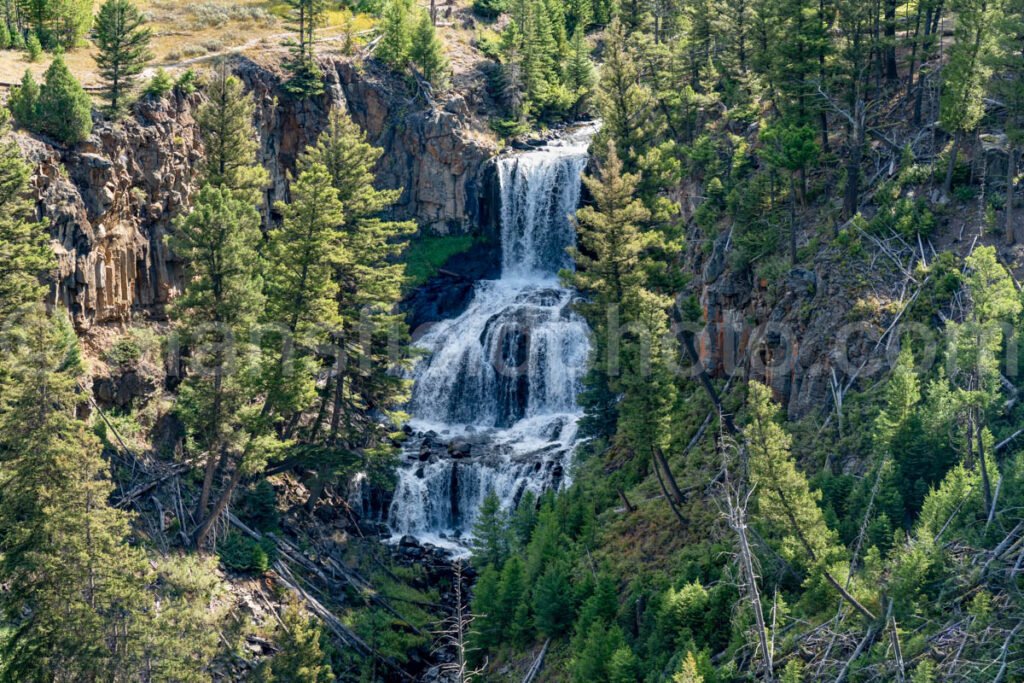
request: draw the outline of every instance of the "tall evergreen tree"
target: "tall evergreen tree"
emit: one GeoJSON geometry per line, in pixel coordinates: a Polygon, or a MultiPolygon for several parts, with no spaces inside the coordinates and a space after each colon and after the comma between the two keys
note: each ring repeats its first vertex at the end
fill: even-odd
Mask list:
{"type": "Polygon", "coordinates": [[[473,557],[477,566],[484,567],[492,566],[498,569],[502,567],[509,553],[509,533],[507,516],[500,506],[500,500],[493,490],[488,492],[483,501],[473,528],[473,557]]]}
{"type": "Polygon", "coordinates": [[[203,182],[218,188],[227,188],[237,193],[249,203],[259,205],[263,188],[268,182],[267,171],[257,163],[259,139],[253,125],[254,106],[251,95],[245,93],[242,82],[228,72],[226,64],[220,63],[206,88],[207,100],[200,108],[196,116],[204,151],[199,169],[203,182]]]}
{"type": "Polygon", "coordinates": [[[38,131],[51,136],[65,144],[74,145],[86,139],[92,131],[91,99],[67,66],[62,55],[58,53],[45,73],[33,121],[38,131]]]}
{"type": "Polygon", "coordinates": [[[424,79],[436,88],[442,88],[447,84],[449,66],[443,42],[439,39],[429,13],[421,12],[411,36],[409,56],[412,62],[420,71],[424,79]]]}
{"type": "MultiPolygon", "coordinates": [[[[404,238],[416,230],[414,222],[385,220],[381,215],[398,200],[400,191],[375,189],[374,168],[383,151],[368,143],[363,132],[345,112],[333,112],[316,144],[308,149],[299,161],[300,170],[322,163],[345,213],[337,229],[341,252],[347,255],[335,264],[334,278],[337,285],[337,328],[331,331],[335,352],[333,373],[322,399],[331,403],[328,446],[340,449],[341,460],[349,461],[348,453],[353,447],[372,452],[391,442],[379,422],[352,419],[365,410],[381,410],[400,422],[399,408],[408,398],[408,383],[397,370],[408,337],[402,314],[397,309],[405,276],[405,266],[396,259],[408,244],[404,238]]],[[[329,456],[311,493],[309,504],[317,502],[324,483],[334,476],[329,456]]]]}
{"type": "Polygon", "coordinates": [[[830,564],[837,559],[839,548],[834,534],[827,525],[820,507],[821,492],[811,490],[804,474],[797,469],[790,451],[792,439],[776,421],[777,410],[772,401],[770,388],[754,380],[748,384],[748,406],[751,420],[744,431],[750,484],[756,493],[754,519],[766,525],[781,537],[781,552],[789,562],[799,562],[828,581],[852,607],[869,620],[875,617],[851,592],[833,576],[830,564]]]}
{"type": "Polygon", "coordinates": [[[291,72],[291,77],[283,86],[286,92],[298,97],[309,97],[323,94],[323,74],[315,57],[315,37],[317,27],[323,22],[326,9],[326,0],[286,0],[289,10],[289,16],[292,30],[297,34],[297,39],[290,41],[291,56],[284,66],[291,72]]]}
{"type": "Polygon", "coordinates": [[[656,132],[652,128],[650,119],[653,99],[649,87],[642,82],[639,68],[633,55],[632,43],[624,25],[616,19],[606,31],[607,41],[605,45],[597,95],[597,102],[602,121],[602,129],[594,141],[599,156],[603,155],[609,140],[614,141],[618,155],[629,171],[636,171],[636,160],[650,136],[656,132]]]}
{"type": "Polygon", "coordinates": [[[583,181],[594,199],[594,206],[585,206],[577,212],[578,247],[570,251],[577,265],[576,271],[563,273],[564,280],[588,296],[587,303],[581,304],[580,309],[595,333],[590,365],[580,400],[586,412],[580,427],[586,432],[610,437],[615,431],[619,407],[620,349],[613,345],[621,328],[632,321],[632,312],[624,306],[627,301],[635,303],[643,296],[638,293],[646,283],[645,269],[647,252],[658,240],[656,235],[642,230],[641,224],[650,218],[650,213],[634,195],[639,182],[639,175],[625,173],[613,143],[608,141],[605,160],[597,177],[585,177],[583,181]]]}
{"type": "Polygon", "coordinates": [[[243,449],[231,458],[234,471],[210,512],[195,533],[196,545],[203,545],[216,521],[227,507],[238,484],[246,474],[258,474],[282,446],[271,430],[275,419],[287,418],[308,407],[315,397],[316,362],[314,350],[329,339],[329,333],[340,324],[336,301],[338,286],[333,276],[335,270],[352,260],[338,237],[338,228],[344,221],[342,206],[327,168],[321,163],[313,163],[301,171],[291,186],[292,202],[277,204],[283,218],[281,226],[270,231],[265,249],[265,279],[266,303],[263,317],[269,331],[262,338],[265,345],[260,381],[263,397],[262,408],[245,417],[248,431],[243,449]]]}
{"type": "Polygon", "coordinates": [[[41,277],[53,264],[54,258],[47,241],[44,226],[31,220],[32,208],[26,196],[31,170],[21,155],[19,147],[8,135],[10,128],[8,111],[0,108],[0,329],[7,329],[17,313],[26,306],[33,307],[41,303],[45,291],[41,283],[41,277]]]}
{"type": "Polygon", "coordinates": [[[956,0],[951,7],[956,14],[955,39],[949,50],[949,60],[943,71],[943,88],[941,97],[939,122],[943,129],[953,136],[943,189],[948,194],[952,186],[954,170],[964,136],[974,132],[984,113],[983,95],[991,73],[991,55],[994,45],[995,9],[988,0],[956,0]]]}
{"type": "Polygon", "coordinates": [[[251,350],[247,340],[263,301],[257,255],[261,241],[260,216],[255,207],[261,199],[260,187],[266,183],[267,172],[256,163],[257,144],[252,123],[252,99],[243,93],[241,83],[221,66],[208,87],[209,98],[196,115],[206,152],[200,173],[206,185],[200,190],[191,213],[180,221],[169,245],[188,262],[190,271],[184,294],[174,304],[173,311],[195,367],[184,383],[177,403],[196,449],[206,454],[203,485],[196,509],[201,519],[207,510],[218,470],[226,465],[230,453],[241,447],[243,413],[253,390],[251,350]]]}
{"type": "Polygon", "coordinates": [[[139,551],[126,544],[129,516],[107,503],[112,487],[105,475],[98,440],[74,414],[80,401],[75,387],[83,368],[76,337],[68,322],[58,317],[51,320],[39,312],[20,326],[24,337],[9,365],[13,378],[0,402],[0,446],[3,493],[0,498],[0,565],[8,587],[0,596],[0,607],[11,629],[3,644],[0,675],[4,680],[119,680],[131,668],[147,607],[144,589],[148,568],[139,551]]]}
{"type": "Polygon", "coordinates": [[[131,87],[135,77],[141,72],[152,55],[149,49],[151,30],[145,27],[144,16],[130,0],[106,0],[101,7],[96,19],[96,41],[99,52],[95,60],[101,76],[106,82],[106,96],[109,102],[109,111],[116,116],[122,112],[125,105],[123,96],[131,87]]]}
{"type": "Polygon", "coordinates": [[[375,50],[375,56],[393,69],[403,69],[408,63],[411,51],[414,16],[414,5],[411,0],[387,0],[382,11],[380,25],[381,37],[375,50]]]}
{"type": "Polygon", "coordinates": [[[232,451],[239,447],[243,432],[240,419],[252,393],[252,351],[249,346],[248,337],[262,304],[258,270],[254,266],[261,237],[259,215],[251,204],[224,187],[205,185],[198,194],[192,212],[179,221],[169,243],[174,252],[187,261],[188,277],[184,293],[173,304],[173,316],[190,351],[189,357],[191,369],[180,390],[177,407],[187,427],[192,447],[206,457],[204,481],[197,508],[200,518],[204,515],[208,505],[218,464],[232,451]]]}

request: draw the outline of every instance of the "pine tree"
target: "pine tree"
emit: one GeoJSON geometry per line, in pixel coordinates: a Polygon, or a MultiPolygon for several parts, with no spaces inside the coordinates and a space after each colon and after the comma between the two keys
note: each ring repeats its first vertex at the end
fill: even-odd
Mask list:
{"type": "Polygon", "coordinates": [[[607,681],[611,664],[615,654],[620,648],[625,646],[623,634],[617,626],[610,626],[600,623],[594,623],[589,630],[580,650],[575,653],[572,669],[572,683],[591,683],[595,681],[607,681]]]}
{"type": "Polygon", "coordinates": [[[688,651],[679,669],[673,676],[672,683],[704,683],[704,678],[699,671],[697,662],[692,651],[688,651]]]}
{"type": "Polygon", "coordinates": [[[219,188],[223,187],[234,191],[249,203],[259,205],[262,200],[262,188],[268,183],[268,176],[265,170],[256,163],[259,139],[253,125],[254,106],[251,95],[245,94],[242,82],[236,77],[228,73],[226,65],[222,63],[215,72],[206,89],[207,100],[199,109],[196,116],[204,149],[199,169],[203,182],[219,188]]]}
{"type": "Polygon", "coordinates": [[[116,117],[124,111],[123,94],[130,89],[135,77],[141,72],[152,55],[149,49],[151,30],[144,26],[145,22],[143,15],[130,0],[105,0],[97,16],[95,29],[97,46],[99,50],[96,60],[101,77],[106,81],[106,96],[109,102],[109,112],[116,117]]]}
{"type": "Polygon", "coordinates": [[[563,568],[556,564],[544,571],[534,589],[533,607],[536,628],[546,638],[555,638],[569,631],[573,622],[573,605],[570,581],[563,568]]]}
{"type": "Polygon", "coordinates": [[[1007,138],[1007,156],[1006,195],[1004,207],[1004,242],[1011,246],[1016,240],[1013,227],[1014,219],[1015,190],[1018,158],[1024,143],[1024,46],[1024,2],[1020,0],[1008,0],[999,16],[996,30],[997,42],[993,62],[994,77],[991,82],[991,87],[997,99],[1004,103],[1006,110],[1005,131],[1007,138]]]}
{"type": "Polygon", "coordinates": [[[8,588],[0,596],[0,608],[11,627],[0,658],[0,676],[5,680],[117,680],[131,670],[148,604],[144,589],[149,570],[139,550],[127,546],[129,516],[107,503],[112,487],[105,475],[98,440],[74,414],[80,400],[75,388],[83,368],[76,337],[67,320],[57,317],[51,320],[39,312],[20,326],[24,338],[9,366],[13,377],[0,403],[0,451],[5,455],[0,473],[5,493],[0,499],[0,566],[8,588]]]}
{"type": "Polygon", "coordinates": [[[761,132],[760,136],[764,146],[763,155],[768,163],[777,168],[788,171],[790,182],[790,236],[789,245],[790,261],[793,266],[797,263],[797,229],[796,205],[799,187],[799,196],[803,202],[807,195],[806,180],[807,168],[817,160],[820,151],[812,129],[809,125],[792,125],[786,121],[774,126],[766,126],[761,132]]]}
{"type": "Polygon", "coordinates": [[[230,452],[237,450],[243,433],[241,415],[252,394],[252,351],[247,341],[262,304],[258,271],[254,266],[261,240],[260,217],[252,205],[225,187],[206,185],[199,192],[191,213],[178,222],[168,245],[188,263],[188,276],[184,294],[174,301],[172,314],[189,349],[190,370],[179,392],[177,409],[187,427],[193,452],[206,453],[205,476],[197,510],[200,517],[206,513],[218,464],[230,452]]]}
{"type": "Polygon", "coordinates": [[[404,69],[409,62],[412,43],[414,12],[414,6],[411,0],[387,0],[382,11],[380,23],[381,37],[375,50],[376,57],[393,69],[404,69]]]}
{"type": "Polygon", "coordinates": [[[590,57],[590,46],[582,29],[577,29],[572,35],[569,46],[569,56],[565,71],[565,83],[575,97],[574,112],[575,117],[587,110],[587,104],[595,83],[594,65],[590,57]]]}
{"type": "Polygon", "coordinates": [[[443,42],[438,38],[433,22],[428,13],[422,11],[411,36],[409,54],[412,63],[418,67],[424,79],[436,88],[444,88],[448,81],[448,73],[449,67],[443,42]]]}
{"type": "Polygon", "coordinates": [[[473,623],[471,634],[471,641],[475,647],[482,649],[494,648],[503,642],[504,628],[499,615],[501,591],[501,578],[500,569],[494,565],[487,565],[482,570],[474,587],[472,605],[472,611],[476,618],[473,623]]]}
{"type": "Polygon", "coordinates": [[[203,544],[216,521],[227,507],[243,475],[259,473],[283,445],[270,430],[274,419],[290,417],[308,407],[316,396],[316,363],[314,350],[329,339],[329,331],[337,328],[339,320],[336,301],[338,286],[332,276],[336,267],[351,260],[338,237],[338,226],[344,222],[342,207],[327,168],[321,163],[314,163],[302,170],[291,186],[291,203],[278,202],[277,208],[283,217],[281,226],[270,231],[265,249],[265,293],[264,322],[271,328],[262,340],[265,346],[260,381],[264,402],[256,415],[247,415],[248,434],[242,452],[233,458],[234,472],[210,512],[195,533],[196,545],[203,544]]]}
{"type": "Polygon", "coordinates": [[[28,38],[26,42],[26,56],[29,61],[35,63],[40,59],[43,51],[42,46],[39,39],[35,33],[33,33],[28,38]]]}
{"type": "Polygon", "coordinates": [[[169,242],[172,248],[186,259],[191,271],[184,293],[174,304],[173,312],[190,351],[195,370],[184,382],[178,404],[195,448],[206,453],[204,481],[196,512],[200,518],[206,513],[218,468],[223,467],[229,454],[241,447],[243,410],[253,391],[251,372],[251,350],[247,340],[263,302],[257,255],[262,239],[259,214],[253,204],[261,199],[260,187],[268,180],[265,170],[256,163],[257,144],[254,138],[251,98],[242,92],[242,83],[221,68],[209,85],[207,99],[196,116],[206,152],[200,172],[205,184],[198,194],[192,212],[178,223],[178,229],[169,242]]]}
{"type": "Polygon", "coordinates": [[[641,81],[639,68],[633,55],[632,43],[624,25],[616,19],[611,24],[606,31],[607,41],[605,45],[597,95],[597,102],[603,123],[601,131],[595,139],[594,147],[602,157],[609,141],[614,141],[619,158],[623,160],[627,170],[633,171],[636,167],[636,160],[650,138],[654,134],[649,121],[653,107],[653,99],[649,88],[641,81]]]}
{"type": "Polygon", "coordinates": [[[951,8],[956,14],[955,39],[949,50],[948,64],[943,68],[943,87],[941,96],[939,122],[942,128],[953,136],[943,189],[948,194],[952,186],[953,176],[960,146],[965,135],[974,132],[984,113],[983,95],[991,74],[991,54],[994,46],[995,10],[987,0],[955,0],[951,8]]]}
{"type": "Polygon", "coordinates": [[[523,561],[518,556],[512,555],[502,568],[498,608],[496,615],[506,631],[507,641],[519,646],[525,645],[528,641],[532,626],[529,611],[529,587],[523,561]]]}
{"type": "Polygon", "coordinates": [[[1000,264],[994,247],[984,246],[976,248],[964,261],[968,273],[964,280],[972,305],[964,321],[946,323],[950,341],[948,350],[949,378],[956,390],[953,399],[963,427],[965,465],[968,469],[979,468],[982,480],[986,513],[994,514],[994,498],[985,447],[985,430],[986,410],[998,400],[1002,387],[998,358],[1004,342],[1003,325],[1016,323],[1022,311],[1021,300],[1006,269],[1000,264]]]}
{"type": "MultiPolygon", "coordinates": [[[[24,160],[16,143],[8,137],[10,116],[6,110],[0,109],[0,329],[7,330],[16,316],[26,307],[33,308],[41,303],[44,295],[41,276],[53,263],[53,254],[48,244],[44,226],[31,220],[32,208],[26,196],[31,169],[24,160]]],[[[0,382],[4,372],[0,363],[0,382]]]]}
{"type": "Polygon", "coordinates": [[[283,85],[283,89],[294,96],[301,97],[317,96],[323,93],[323,74],[315,57],[315,29],[323,22],[326,9],[325,0],[286,0],[288,7],[292,30],[297,34],[297,39],[290,42],[291,56],[285,65],[292,75],[290,79],[283,85]]]}
{"type": "Polygon", "coordinates": [[[509,534],[506,514],[501,510],[499,498],[493,490],[488,492],[483,501],[473,528],[473,555],[475,564],[480,567],[492,566],[499,569],[503,566],[509,552],[509,534]]]}
{"type": "Polygon", "coordinates": [[[616,318],[620,329],[632,321],[632,309],[626,307],[626,302],[637,303],[643,295],[638,293],[646,283],[646,253],[658,240],[654,234],[642,230],[641,225],[651,214],[634,195],[639,182],[639,175],[625,173],[613,143],[609,140],[605,159],[597,177],[585,177],[583,181],[594,199],[594,204],[580,209],[577,213],[578,248],[570,250],[578,270],[562,274],[565,281],[587,296],[587,303],[578,306],[595,332],[590,369],[584,381],[585,391],[579,400],[587,413],[580,427],[589,433],[612,434],[616,423],[621,388],[618,383],[621,359],[611,345],[610,336],[618,334],[618,329],[610,329],[616,318]]]}
{"type": "MultiPolygon", "coordinates": [[[[344,220],[337,227],[344,257],[336,262],[334,277],[337,284],[338,327],[332,331],[335,354],[334,376],[321,400],[331,402],[328,443],[346,463],[351,448],[370,450],[379,445],[382,455],[390,454],[390,438],[383,426],[375,421],[356,422],[351,417],[371,408],[388,413],[397,422],[403,418],[398,411],[408,398],[408,383],[397,370],[395,357],[409,340],[403,316],[397,310],[405,277],[405,266],[397,258],[406,247],[405,237],[417,229],[413,222],[384,220],[381,216],[399,199],[400,191],[375,189],[374,168],[383,151],[368,143],[362,130],[344,112],[334,111],[316,144],[306,151],[299,162],[300,169],[319,163],[325,167],[344,210],[344,220]]],[[[320,467],[322,474],[311,491],[309,505],[315,504],[326,481],[333,477],[330,457],[320,467]]]]}
{"type": "Polygon", "coordinates": [[[744,431],[747,456],[745,467],[749,472],[749,481],[755,492],[755,519],[767,525],[781,536],[782,555],[792,562],[801,560],[812,570],[820,573],[841,595],[848,603],[870,621],[875,616],[863,605],[831,574],[830,563],[836,559],[838,548],[834,533],[827,526],[819,504],[821,492],[811,490],[806,477],[797,469],[790,451],[792,439],[776,421],[777,409],[772,402],[770,388],[753,380],[748,385],[748,406],[750,421],[744,431]]]}
{"type": "MultiPolygon", "coordinates": [[[[17,0],[16,18],[18,23],[17,31],[25,30],[30,36],[35,35],[45,49],[61,48],[67,50],[77,47],[85,36],[91,26],[93,5],[91,0],[17,0]]],[[[13,8],[8,5],[8,17],[13,8]]]]}
{"type": "Polygon", "coordinates": [[[276,640],[280,652],[271,658],[268,673],[262,679],[267,683],[278,681],[282,683],[325,683],[336,680],[321,645],[322,631],[317,622],[303,612],[298,604],[291,604],[285,609],[282,619],[283,623],[276,640]]]}
{"type": "Polygon", "coordinates": [[[772,43],[770,52],[772,85],[777,92],[776,105],[784,117],[795,126],[812,125],[821,110],[815,91],[818,72],[827,52],[828,40],[818,0],[783,0],[774,7],[772,43]]]}
{"type": "Polygon", "coordinates": [[[33,118],[38,131],[47,134],[68,145],[74,145],[84,140],[90,135],[92,127],[91,100],[78,81],[67,67],[62,55],[58,53],[45,73],[35,114],[33,118]]]}
{"type": "Polygon", "coordinates": [[[8,106],[16,122],[24,128],[33,129],[37,126],[36,115],[40,91],[37,83],[29,70],[25,70],[19,86],[13,88],[8,100],[8,106]]]}

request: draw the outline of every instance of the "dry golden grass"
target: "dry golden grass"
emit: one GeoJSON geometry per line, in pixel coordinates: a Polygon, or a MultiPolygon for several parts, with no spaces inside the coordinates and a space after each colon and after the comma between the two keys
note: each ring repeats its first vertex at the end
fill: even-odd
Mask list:
{"type": "MultiPolygon", "coordinates": [[[[150,46],[155,56],[143,77],[147,77],[159,66],[173,73],[232,52],[264,55],[271,51],[282,50],[285,39],[289,37],[286,4],[279,1],[257,0],[136,0],[140,8],[146,15],[154,36],[150,46]]],[[[326,25],[318,32],[325,52],[335,49],[340,37],[345,31],[357,33],[373,27],[373,19],[365,15],[352,16],[347,10],[333,9],[328,12],[326,25]]],[[[53,58],[45,53],[36,63],[30,63],[23,51],[0,51],[0,86],[8,86],[19,81],[27,68],[39,79],[53,58]]],[[[66,53],[65,60],[85,87],[93,89],[100,85],[94,57],[96,48],[90,43],[66,53]]]]}

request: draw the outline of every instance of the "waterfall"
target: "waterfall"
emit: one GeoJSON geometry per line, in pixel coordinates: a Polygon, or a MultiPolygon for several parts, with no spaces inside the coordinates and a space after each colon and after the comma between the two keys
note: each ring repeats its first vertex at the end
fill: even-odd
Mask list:
{"type": "Polygon", "coordinates": [[[409,405],[411,436],[404,446],[397,484],[388,514],[388,524],[395,538],[408,534],[456,549],[472,527],[485,495],[494,490],[505,509],[512,509],[527,490],[536,493],[563,485],[580,412],[575,402],[588,357],[588,330],[583,320],[571,309],[576,293],[559,285],[558,271],[573,267],[566,249],[576,244],[572,218],[579,201],[582,172],[588,160],[587,148],[597,126],[588,126],[539,148],[498,159],[497,166],[501,203],[502,272],[499,279],[477,282],[470,306],[456,318],[438,324],[416,342],[425,354],[414,371],[412,397],[409,405]]]}

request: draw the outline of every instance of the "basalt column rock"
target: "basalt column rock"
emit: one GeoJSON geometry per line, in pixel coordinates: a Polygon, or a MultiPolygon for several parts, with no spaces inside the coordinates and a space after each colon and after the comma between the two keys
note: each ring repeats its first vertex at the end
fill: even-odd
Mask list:
{"type": "MultiPolygon", "coordinates": [[[[196,173],[203,151],[194,115],[204,95],[174,92],[162,98],[146,97],[134,108],[132,115],[116,123],[98,120],[89,141],[68,149],[45,138],[19,131],[15,136],[34,169],[32,184],[38,218],[47,224],[59,265],[51,285],[50,304],[68,309],[79,332],[96,324],[124,322],[135,316],[164,318],[166,305],[183,288],[184,264],[167,248],[165,236],[174,230],[174,220],[189,208],[198,183],[196,173]]],[[[293,99],[282,93],[280,64],[261,65],[239,57],[230,65],[254,97],[256,108],[254,124],[260,139],[259,161],[270,171],[265,222],[274,222],[273,203],[288,199],[288,184],[300,152],[322,132],[332,108],[345,108],[367,132],[370,141],[384,149],[378,168],[378,185],[403,190],[393,217],[417,220],[427,234],[467,233],[478,229],[483,170],[494,149],[481,122],[473,118],[462,95],[429,106],[409,92],[403,80],[371,62],[358,63],[346,58],[323,58],[326,92],[318,98],[293,99]]]]}
{"type": "Polygon", "coordinates": [[[188,206],[193,189],[194,169],[201,156],[198,133],[192,114],[199,96],[172,95],[165,98],[147,100],[136,107],[135,116],[118,123],[99,123],[89,140],[70,150],[20,132],[16,137],[27,159],[36,167],[31,183],[39,218],[48,225],[58,266],[51,288],[51,304],[68,308],[79,331],[98,323],[129,320],[133,313],[144,310],[158,317],[181,286],[181,265],[165,246],[164,237],[172,230],[175,217],[188,206]]]}
{"type": "Polygon", "coordinates": [[[484,168],[495,150],[479,121],[474,120],[462,95],[454,94],[449,100],[429,106],[409,92],[402,80],[375,63],[334,58],[320,60],[325,76],[325,92],[322,96],[297,100],[281,94],[280,85],[285,75],[277,68],[244,61],[236,65],[236,72],[253,94],[257,105],[257,123],[262,141],[261,160],[271,173],[270,204],[287,197],[288,177],[300,152],[320,134],[332,109],[343,107],[366,132],[370,142],[384,150],[377,168],[378,186],[403,190],[392,214],[396,218],[417,220],[423,229],[432,234],[464,234],[478,229],[484,168]]]}

